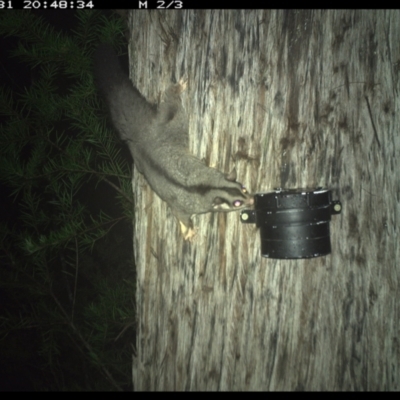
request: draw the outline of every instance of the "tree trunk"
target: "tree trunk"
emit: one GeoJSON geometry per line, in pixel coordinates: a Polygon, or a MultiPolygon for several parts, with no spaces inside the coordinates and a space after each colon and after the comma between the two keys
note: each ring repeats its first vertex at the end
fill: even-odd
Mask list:
{"type": "Polygon", "coordinates": [[[190,117],[190,151],[210,165],[226,172],[235,166],[240,180],[252,192],[269,192],[275,187],[295,188],[320,186],[330,188],[343,205],[342,214],[331,218],[332,253],[325,257],[301,260],[274,260],[261,257],[259,233],[255,226],[242,224],[238,213],[201,215],[193,218],[199,229],[194,243],[184,242],[179,233],[179,226],[165,203],[154,194],[138,172],[133,176],[136,212],[134,245],[137,267],[137,354],[134,361],[133,375],[135,390],[400,390],[400,268],[399,263],[400,191],[399,179],[400,133],[399,117],[400,11],[267,11],[136,11],[131,13],[133,81],[147,98],[155,101],[167,86],[183,77],[188,77],[188,88],[183,97],[183,103],[190,117]]]}

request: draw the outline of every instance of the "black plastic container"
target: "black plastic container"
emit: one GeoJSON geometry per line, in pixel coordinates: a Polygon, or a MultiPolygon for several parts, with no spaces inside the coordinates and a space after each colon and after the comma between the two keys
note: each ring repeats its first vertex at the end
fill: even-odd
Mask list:
{"type": "Polygon", "coordinates": [[[330,235],[330,225],[331,215],[340,213],[342,207],[340,201],[332,201],[330,190],[320,188],[312,189],[307,188],[303,189],[277,189],[273,192],[267,193],[259,193],[255,195],[255,209],[242,211],[240,220],[244,223],[254,223],[260,228],[261,242],[261,251],[263,257],[279,259],[293,259],[310,258],[327,255],[331,252],[330,235]]]}

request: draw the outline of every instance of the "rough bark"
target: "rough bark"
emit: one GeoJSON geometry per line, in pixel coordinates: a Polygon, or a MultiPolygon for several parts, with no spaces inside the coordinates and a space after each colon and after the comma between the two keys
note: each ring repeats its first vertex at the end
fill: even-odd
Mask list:
{"type": "Polygon", "coordinates": [[[140,174],[134,174],[136,213],[134,246],[137,266],[137,355],[134,361],[133,377],[136,390],[400,390],[400,291],[399,240],[400,218],[400,118],[399,82],[400,60],[400,11],[269,11],[138,11],[131,14],[133,81],[146,97],[155,100],[170,82],[185,76],[190,80],[183,100],[190,117],[190,150],[212,166],[228,171],[235,165],[239,180],[253,192],[264,192],[276,187],[329,187],[343,204],[342,214],[333,218],[331,225],[332,255],[304,260],[275,260],[261,258],[259,233],[254,226],[241,224],[237,213],[196,216],[193,222],[200,228],[195,243],[186,243],[180,238],[178,225],[167,206],[150,189],[140,174]]]}

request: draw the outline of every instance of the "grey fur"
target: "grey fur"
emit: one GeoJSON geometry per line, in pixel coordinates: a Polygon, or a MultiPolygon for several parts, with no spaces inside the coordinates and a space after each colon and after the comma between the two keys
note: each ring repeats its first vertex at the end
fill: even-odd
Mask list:
{"type": "Polygon", "coordinates": [[[216,169],[208,167],[200,160],[188,152],[188,119],[181,102],[180,94],[186,85],[183,81],[168,87],[158,108],[148,102],[133,85],[121,68],[114,50],[109,45],[101,45],[95,53],[95,71],[97,82],[107,101],[113,123],[120,136],[128,145],[137,169],[143,174],[151,187],[171,208],[173,213],[187,228],[191,228],[191,215],[217,211],[228,211],[239,210],[253,203],[253,199],[240,184],[216,169]]]}

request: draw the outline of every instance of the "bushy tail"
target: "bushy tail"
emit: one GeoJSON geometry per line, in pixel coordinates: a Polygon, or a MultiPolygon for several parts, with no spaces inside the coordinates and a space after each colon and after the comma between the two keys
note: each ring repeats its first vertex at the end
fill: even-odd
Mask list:
{"type": "Polygon", "coordinates": [[[129,80],[122,70],[116,53],[112,46],[108,44],[101,44],[95,52],[94,59],[94,68],[96,83],[104,96],[108,97],[115,86],[122,85],[125,83],[129,83],[129,80]]]}
{"type": "Polygon", "coordinates": [[[134,86],[122,69],[115,51],[109,44],[101,44],[95,52],[94,61],[94,68],[96,84],[107,101],[112,121],[122,140],[131,141],[135,141],[155,117],[156,111],[155,106],[149,104],[146,100],[134,86]]]}

